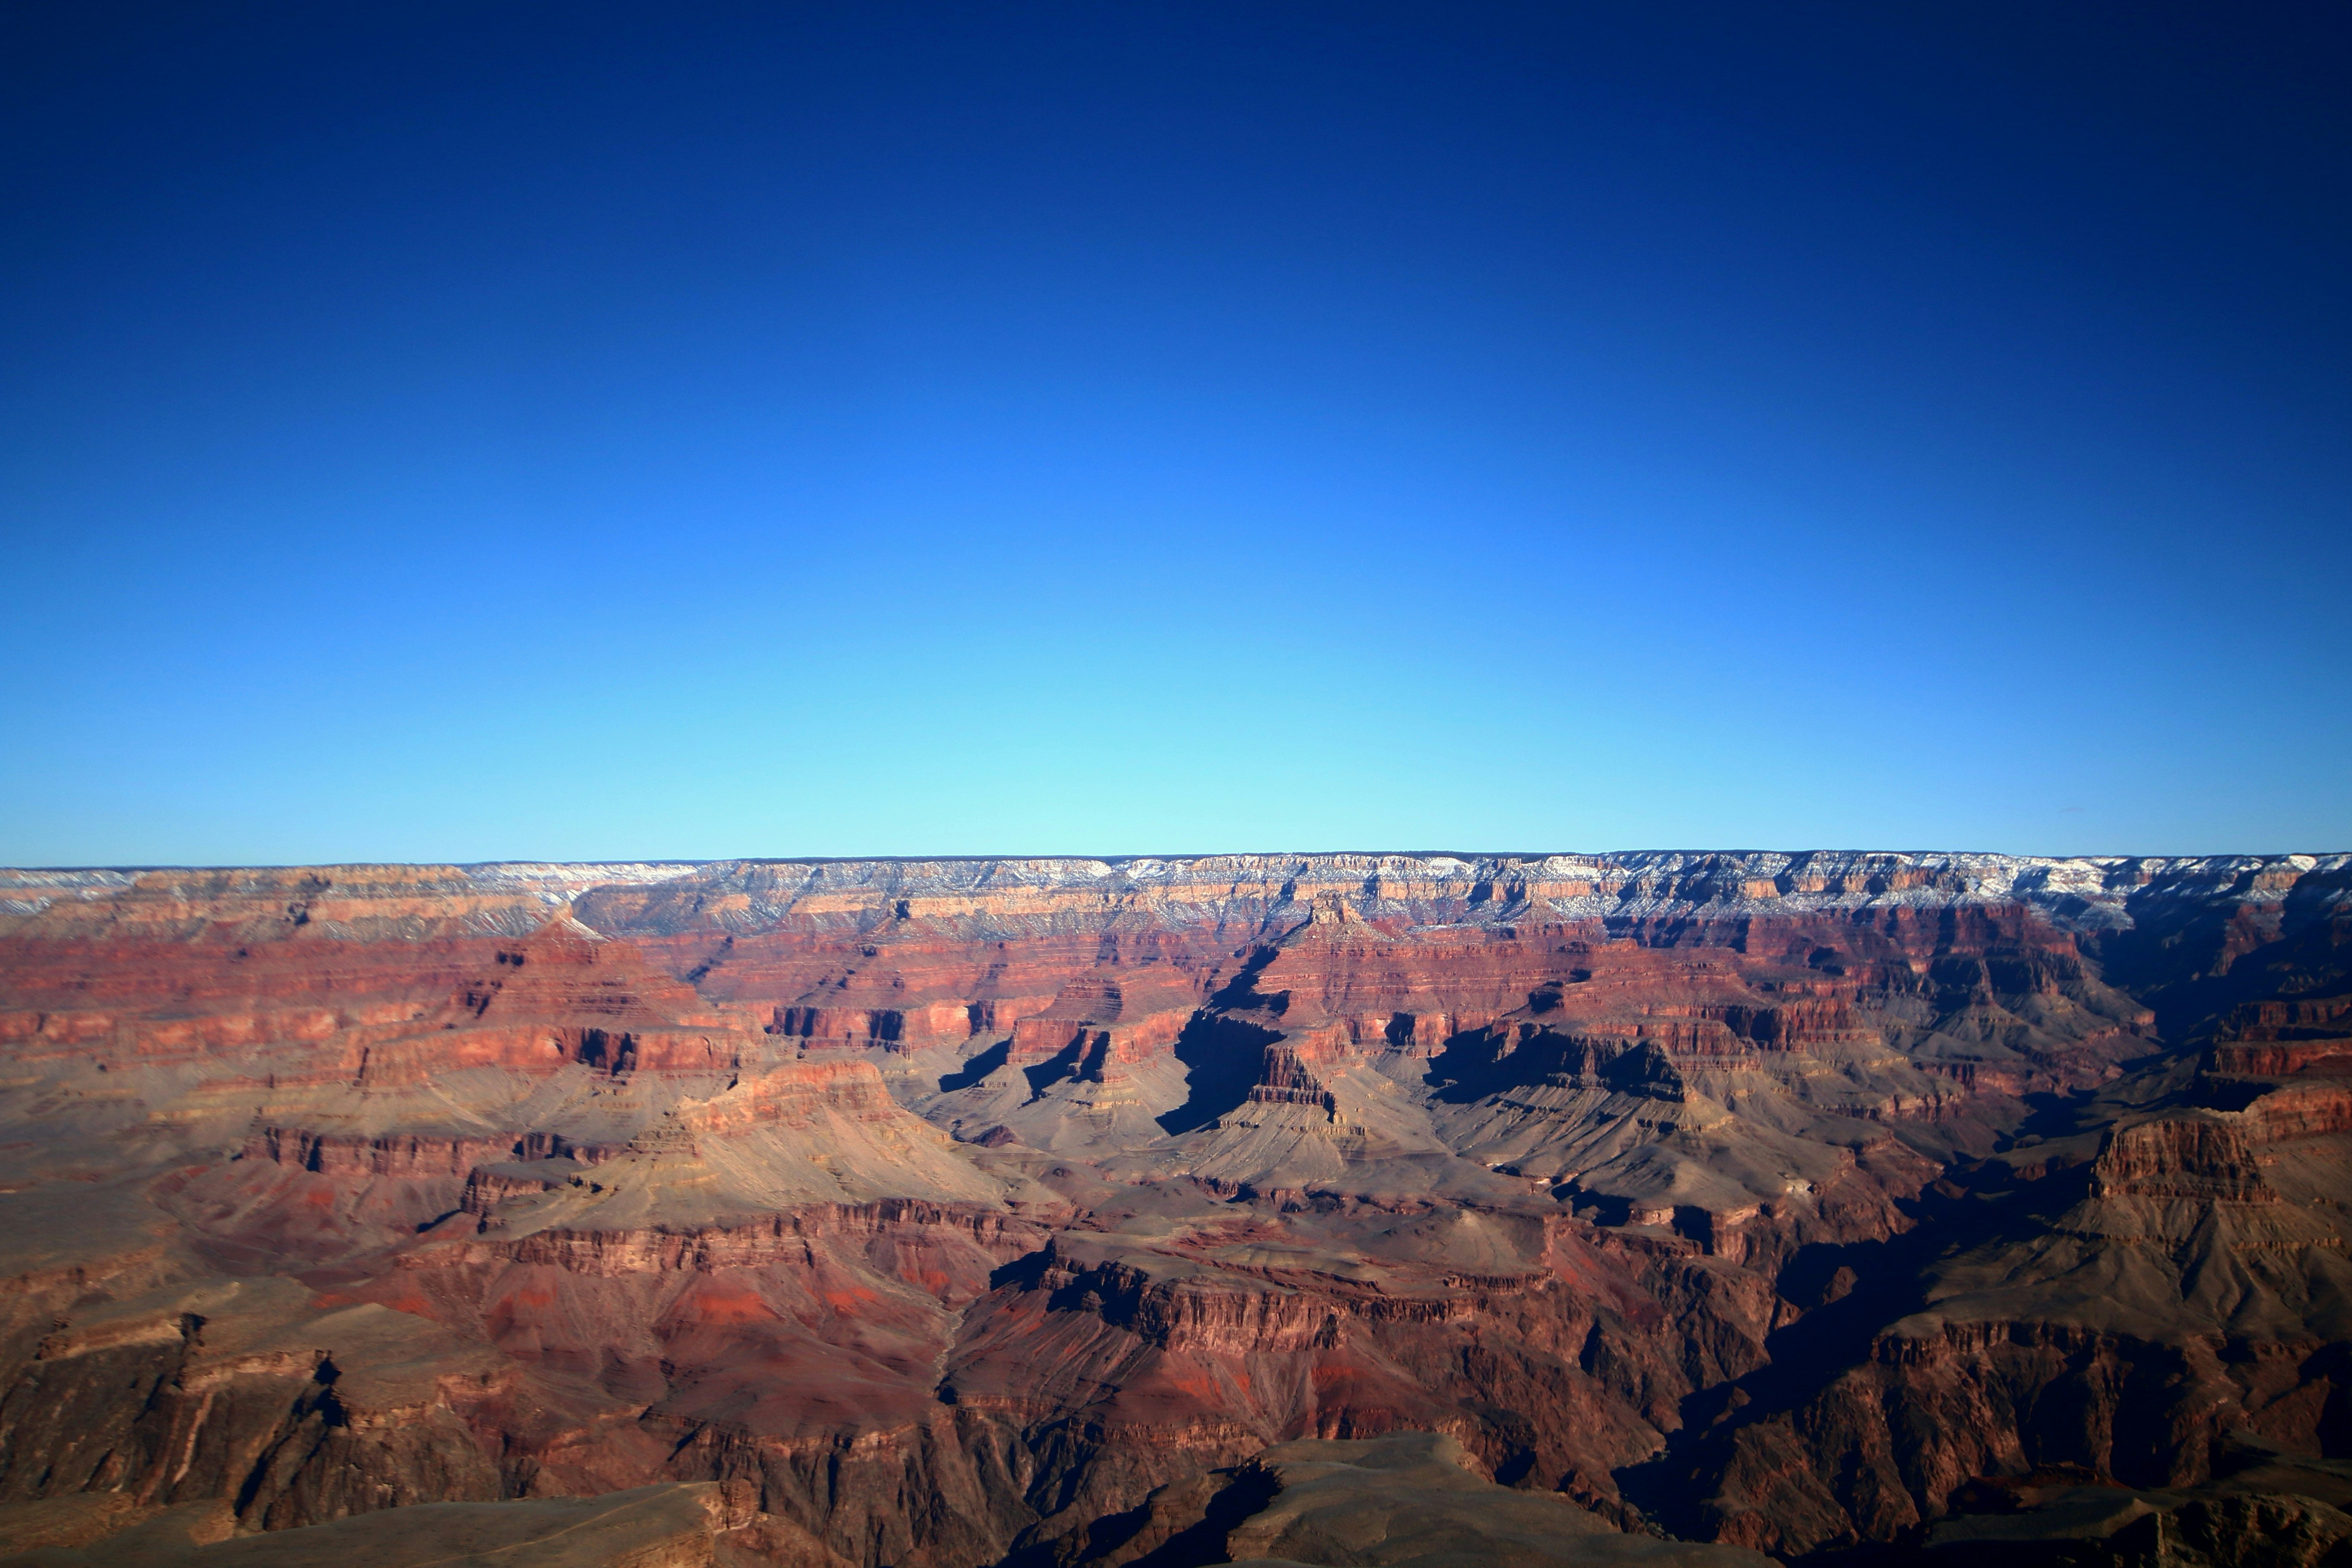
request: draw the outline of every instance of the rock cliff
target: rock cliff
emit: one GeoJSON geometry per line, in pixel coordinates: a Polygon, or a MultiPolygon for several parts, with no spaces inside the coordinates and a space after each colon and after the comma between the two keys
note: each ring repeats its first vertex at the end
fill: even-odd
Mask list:
{"type": "MultiPolygon", "coordinates": [[[[1317,1448],[1418,1432],[1411,1487],[1503,1489],[1554,1556],[1638,1556],[1675,1538],[1794,1556],[1855,1547],[1944,1552],[1982,1500],[2045,1476],[2172,1497],[2149,1517],[2226,1520],[2272,1504],[2202,1494],[2246,1442],[2323,1463],[2351,1449],[2352,856],[2054,860],[1975,854],[1659,854],[1497,858],[1426,855],[0,872],[0,1539],[46,1552],[295,1550],[348,1518],[395,1509],[441,1554],[437,1508],[554,1508],[560,1499],[643,1497],[613,1550],[663,1558],[951,1567],[1174,1559],[1280,1493],[1298,1506],[1252,1551],[1330,1533],[1307,1499],[1370,1471],[1317,1448]]],[[[545,1515],[495,1513],[522,1552],[545,1515]]]]}

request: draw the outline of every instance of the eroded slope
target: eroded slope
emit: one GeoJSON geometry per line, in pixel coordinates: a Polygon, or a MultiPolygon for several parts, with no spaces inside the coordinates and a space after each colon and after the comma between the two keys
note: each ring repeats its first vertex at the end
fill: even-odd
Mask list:
{"type": "Polygon", "coordinates": [[[1652,856],[1477,861],[1436,856],[11,874],[0,911],[0,1215],[7,1240],[0,1500],[124,1497],[141,1511],[219,1505],[235,1531],[289,1529],[387,1507],[729,1481],[782,1531],[860,1564],[1069,1560],[1152,1494],[1297,1439],[1448,1433],[1478,1471],[1598,1521],[1795,1552],[1919,1532],[1975,1483],[2058,1464],[2144,1486],[2198,1482],[2231,1431],[2325,1454],[2352,1444],[2343,1230],[2352,1114],[2346,860],[2035,861],[1979,856],[1652,856]]]}

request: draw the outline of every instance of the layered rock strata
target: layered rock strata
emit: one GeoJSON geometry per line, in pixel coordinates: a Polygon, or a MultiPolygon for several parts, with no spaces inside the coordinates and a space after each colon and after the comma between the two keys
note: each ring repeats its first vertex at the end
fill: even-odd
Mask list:
{"type": "Polygon", "coordinates": [[[373,1511],[717,1485],[748,1522],[679,1536],[684,1551],[946,1567],[1099,1557],[1107,1530],[1293,1445],[1437,1432],[1476,1474],[1633,1547],[1664,1531],[1786,1554],[1916,1539],[1990,1482],[2062,1467],[2139,1488],[2203,1485],[2231,1440],[2326,1456],[2352,1447],[2347,1263],[2352,858],[2038,860],[1981,855],[1654,855],[1487,858],[1434,856],[0,872],[0,1503],[131,1529],[199,1515],[241,1540],[373,1511]]]}

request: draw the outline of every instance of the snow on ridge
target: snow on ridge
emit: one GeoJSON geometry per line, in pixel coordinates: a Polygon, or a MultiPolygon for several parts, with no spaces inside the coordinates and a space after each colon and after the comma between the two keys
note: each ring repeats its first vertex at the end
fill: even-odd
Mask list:
{"type": "MultiPolygon", "coordinates": [[[[2159,908],[2344,898],[2352,854],[2183,857],[2039,857],[1969,851],[1811,850],[1808,851],[1646,850],[1478,856],[1436,851],[1118,858],[1029,857],[877,859],[482,863],[453,868],[456,883],[558,909],[596,888],[678,884],[748,894],[742,917],[759,923],[782,920],[808,895],[864,899],[1065,890],[1118,902],[1139,899],[1174,920],[1224,919],[1234,905],[1304,903],[1337,895],[1371,914],[1438,919],[1448,906],[1487,924],[1528,918],[1726,920],[1769,913],[2024,903],[2063,927],[2081,931],[2126,929],[2159,908]]],[[[12,914],[32,914],[34,900],[106,900],[136,880],[123,870],[0,870],[0,892],[12,914]]]]}
{"type": "Polygon", "coordinates": [[[1433,896],[1450,896],[1459,884],[1490,882],[1497,888],[1561,882],[1591,884],[1591,893],[1568,896],[1579,907],[1596,897],[1615,904],[1742,903],[1763,898],[1822,906],[2021,901],[2044,906],[2121,907],[2126,897],[2215,897],[2232,891],[2255,901],[2286,895],[2274,872],[2334,871],[2352,866],[2352,856],[2044,857],[1966,851],[1707,851],[1645,850],[1466,858],[1448,853],[1245,854],[1175,858],[1031,857],[688,862],[495,863],[464,868],[475,883],[531,888],[560,896],[600,885],[646,885],[697,878],[734,884],[790,882],[806,889],[862,888],[975,891],[988,889],[1077,887],[1119,880],[1174,891],[1187,885],[1356,879],[1383,902],[1425,884],[1433,896]],[[1770,895],[1753,886],[1774,883],[1770,895]]]}
{"type": "Polygon", "coordinates": [[[0,887],[58,889],[115,889],[131,887],[136,879],[133,874],[119,870],[98,868],[47,870],[0,868],[0,887]]]}
{"type": "MultiPolygon", "coordinates": [[[[711,921],[730,930],[769,930],[798,919],[848,925],[909,918],[963,922],[975,931],[1040,929],[1081,919],[1148,920],[1184,926],[1295,922],[1336,901],[1365,918],[1412,927],[1465,925],[1495,931],[1526,921],[1717,925],[1777,916],[1865,917],[1869,912],[2021,905],[2061,929],[2084,934],[2174,923],[2212,910],[2266,904],[2293,924],[2352,903],[2352,854],[2038,858],[1983,852],[1829,851],[1652,851],[1477,856],[1443,852],[860,860],[541,863],[331,868],[343,901],[389,898],[403,910],[420,896],[455,895],[466,931],[520,936],[578,905],[618,931],[673,931],[711,921]]],[[[119,898],[278,898],[324,875],[269,868],[186,874],[191,884],[117,870],[0,870],[0,912],[14,931],[71,924],[119,898]]],[[[322,913],[316,934],[350,934],[322,913]]],[[[381,920],[360,925],[383,935],[381,920]]]]}
{"type": "Polygon", "coordinates": [[[584,863],[504,862],[462,867],[468,880],[493,885],[516,884],[580,888],[609,884],[641,884],[661,882],[692,875],[706,868],[702,862],[595,862],[584,863]]]}

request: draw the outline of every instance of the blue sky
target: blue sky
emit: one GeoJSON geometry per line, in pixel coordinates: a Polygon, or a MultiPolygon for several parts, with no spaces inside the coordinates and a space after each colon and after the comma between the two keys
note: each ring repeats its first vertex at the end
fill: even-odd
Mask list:
{"type": "Polygon", "coordinates": [[[492,6],[126,8],[27,5],[0,24],[0,535],[7,580],[0,862],[89,864],[1395,847],[1876,847],[2137,853],[2352,848],[2352,17],[2327,6],[492,6]]]}

